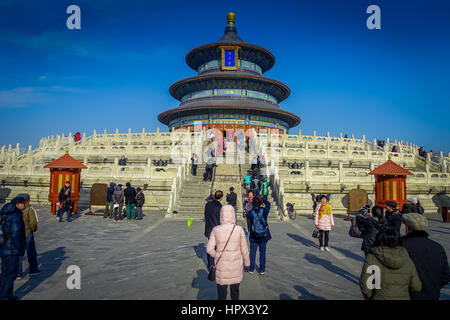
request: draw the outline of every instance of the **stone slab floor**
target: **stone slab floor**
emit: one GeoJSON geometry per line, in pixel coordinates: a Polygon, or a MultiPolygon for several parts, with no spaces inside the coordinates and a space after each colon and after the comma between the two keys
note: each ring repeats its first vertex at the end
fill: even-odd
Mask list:
{"type": "MultiPolygon", "coordinates": [[[[132,223],[116,223],[99,216],[80,215],[71,223],[58,223],[55,217],[50,214],[48,207],[37,207],[41,226],[35,236],[41,274],[33,279],[26,274],[24,278],[15,282],[15,294],[24,299],[216,299],[216,285],[207,280],[204,226],[202,220],[197,220],[188,228],[186,218],[165,219],[163,213],[148,213],[143,220],[132,223]],[[66,272],[69,265],[78,265],[81,270],[81,290],[67,290],[66,282],[69,276],[66,272]]],[[[241,299],[362,299],[358,284],[359,277],[364,256],[360,250],[361,240],[347,236],[349,223],[336,216],[336,227],[330,235],[331,252],[321,252],[318,248],[317,241],[311,237],[313,222],[309,217],[301,216],[293,222],[271,222],[270,227],[273,238],[268,244],[266,273],[263,277],[257,273],[250,275],[246,272],[241,287],[241,299]]],[[[441,218],[437,215],[427,215],[431,224],[430,237],[442,244],[450,257],[450,224],[441,223],[441,218]]],[[[442,290],[441,299],[450,299],[450,285],[442,290]]],[[[28,262],[24,259],[23,266],[27,273],[28,262]]]]}

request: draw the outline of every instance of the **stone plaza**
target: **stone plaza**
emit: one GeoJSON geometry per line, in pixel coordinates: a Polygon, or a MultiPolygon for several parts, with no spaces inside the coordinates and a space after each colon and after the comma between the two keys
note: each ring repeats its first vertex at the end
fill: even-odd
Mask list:
{"type": "MultiPolygon", "coordinates": [[[[191,299],[195,300],[216,299],[217,295],[215,283],[208,281],[207,276],[204,225],[202,219],[195,219],[189,228],[186,218],[164,218],[165,212],[146,212],[143,220],[132,223],[115,223],[100,216],[77,215],[72,223],[58,223],[47,207],[37,207],[41,226],[35,235],[39,264],[42,274],[32,278],[25,274],[24,278],[15,282],[15,294],[24,300],[45,299],[55,300],[90,299],[124,299],[129,300],[152,299],[191,299]],[[70,275],[66,273],[70,265],[78,265],[81,271],[81,289],[68,290],[66,283],[70,275]]],[[[330,236],[331,252],[320,252],[316,239],[312,238],[313,220],[306,216],[300,216],[292,221],[269,220],[273,240],[268,242],[266,275],[244,273],[244,279],[241,284],[241,299],[284,300],[362,299],[358,281],[365,255],[360,250],[361,240],[348,236],[349,222],[338,215],[335,217],[336,225],[330,236]]],[[[450,225],[444,223],[438,214],[426,214],[430,224],[430,237],[444,246],[449,256],[450,225]]],[[[441,299],[450,300],[450,286],[446,285],[441,292],[441,299]]],[[[245,225],[240,216],[238,224],[245,225]]],[[[28,267],[24,258],[24,271],[28,267]]]]}

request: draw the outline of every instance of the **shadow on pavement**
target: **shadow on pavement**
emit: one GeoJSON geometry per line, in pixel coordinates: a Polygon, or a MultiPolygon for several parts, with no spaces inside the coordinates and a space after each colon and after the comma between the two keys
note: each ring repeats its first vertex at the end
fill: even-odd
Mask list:
{"type": "Polygon", "coordinates": [[[288,236],[293,239],[299,242],[305,246],[309,247],[313,247],[318,248],[318,245],[317,245],[312,241],[308,239],[302,237],[296,234],[287,233],[288,236]]]}
{"type": "Polygon", "coordinates": [[[347,257],[363,263],[364,263],[365,260],[364,257],[361,256],[352,252],[352,251],[346,249],[340,248],[333,246],[331,246],[331,248],[343,254],[347,257]]]}
{"type": "Polygon", "coordinates": [[[306,254],[305,255],[305,260],[313,264],[317,264],[322,266],[322,267],[335,274],[357,285],[359,285],[359,277],[357,277],[345,270],[332,264],[330,261],[323,259],[317,257],[317,256],[308,253],[306,254]]]}
{"type": "Polygon", "coordinates": [[[302,295],[297,298],[300,300],[326,300],[325,298],[318,296],[315,295],[311,293],[302,286],[298,285],[294,285],[294,289],[298,291],[298,292],[302,295]]]}
{"type": "Polygon", "coordinates": [[[34,277],[30,277],[24,284],[14,291],[14,294],[21,299],[29,293],[34,290],[43,282],[47,279],[53,276],[57,270],[61,267],[63,261],[68,258],[65,254],[65,247],[60,247],[53,250],[47,251],[43,253],[38,255],[39,270],[40,269],[42,273],[34,277]]]}
{"type": "MultiPolygon", "coordinates": [[[[294,285],[293,288],[298,291],[301,295],[296,299],[301,300],[326,300],[324,297],[318,296],[311,293],[306,289],[302,286],[298,285],[294,285]]],[[[293,300],[295,299],[291,297],[287,294],[280,294],[280,300],[293,300]]]]}
{"type": "Polygon", "coordinates": [[[198,245],[194,246],[193,247],[196,254],[198,258],[202,260],[207,268],[207,259],[206,248],[204,243],[199,243],[198,245]]]}
{"type": "Polygon", "coordinates": [[[208,277],[208,274],[206,270],[202,269],[199,270],[197,270],[197,277],[192,280],[192,288],[200,289],[199,290],[197,296],[198,301],[199,300],[212,300],[217,299],[217,288],[215,282],[209,281],[207,277],[208,277]]]}

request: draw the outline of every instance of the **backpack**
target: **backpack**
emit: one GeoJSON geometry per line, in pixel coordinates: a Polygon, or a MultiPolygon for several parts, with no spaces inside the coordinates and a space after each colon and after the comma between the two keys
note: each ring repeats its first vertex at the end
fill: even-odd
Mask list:
{"type": "Polygon", "coordinates": [[[362,235],[360,230],[358,229],[356,221],[356,218],[351,218],[351,225],[348,233],[351,237],[358,238],[362,238],[362,235]]]}
{"type": "Polygon", "coordinates": [[[251,211],[253,218],[251,229],[252,235],[255,239],[260,239],[265,238],[268,234],[268,227],[263,216],[262,217],[263,210],[264,209],[260,208],[258,216],[254,210],[251,211]]]}
{"type": "Polygon", "coordinates": [[[0,246],[3,246],[7,241],[9,237],[8,237],[7,233],[6,233],[4,228],[6,223],[6,215],[0,215],[0,246]]]}

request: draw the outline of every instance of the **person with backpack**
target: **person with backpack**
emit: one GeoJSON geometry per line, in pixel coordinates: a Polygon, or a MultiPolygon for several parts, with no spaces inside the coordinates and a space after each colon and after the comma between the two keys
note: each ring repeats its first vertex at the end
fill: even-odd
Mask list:
{"type": "MultiPolygon", "coordinates": [[[[35,243],[34,232],[38,230],[39,220],[36,211],[30,204],[30,195],[25,193],[17,195],[25,199],[24,205],[24,209],[21,210],[25,228],[26,244],[26,252],[27,258],[29,265],[29,273],[30,277],[36,276],[42,272],[38,268],[37,253],[35,243]]],[[[18,267],[18,280],[22,279],[22,263],[23,257],[20,257],[18,267]]]]}
{"type": "Polygon", "coordinates": [[[403,246],[399,235],[395,229],[391,227],[387,227],[379,232],[376,240],[366,257],[361,274],[359,284],[364,298],[368,300],[410,300],[410,292],[420,292],[422,289],[422,284],[417,272],[416,268],[407,251],[403,246]],[[379,276],[374,278],[379,280],[378,286],[373,283],[374,270],[378,270],[379,276]]]}
{"type": "Polygon", "coordinates": [[[114,222],[121,222],[123,218],[122,214],[122,210],[124,201],[124,192],[122,189],[122,184],[118,184],[120,185],[117,185],[112,198],[114,203],[113,208],[114,206],[114,222]]]}
{"type": "Polygon", "coordinates": [[[367,255],[373,245],[380,230],[386,227],[386,222],[384,221],[382,208],[377,206],[373,206],[366,214],[359,213],[356,217],[356,222],[357,226],[361,233],[362,240],[361,250],[367,255]]]}
{"type": "Polygon", "coordinates": [[[136,192],[135,188],[131,186],[130,182],[126,182],[126,188],[124,191],[125,200],[127,216],[127,220],[128,222],[133,221],[134,223],[135,219],[135,214],[136,196],[136,192]]]}
{"type": "Polygon", "coordinates": [[[334,219],[331,206],[327,201],[327,197],[323,194],[320,198],[320,203],[316,206],[315,213],[315,225],[317,229],[318,227],[319,233],[319,243],[321,251],[330,251],[328,246],[329,238],[329,233],[334,226],[334,219]]]}
{"type": "Polygon", "coordinates": [[[67,212],[67,222],[71,222],[72,221],[71,216],[71,192],[70,183],[68,180],[65,184],[65,186],[61,188],[59,196],[59,200],[60,204],[59,209],[57,214],[57,218],[59,222],[62,222],[62,218],[64,214],[64,212],[67,212]]]}
{"type": "Polygon", "coordinates": [[[267,220],[271,205],[270,202],[265,199],[258,196],[254,196],[252,201],[253,207],[248,214],[250,229],[249,242],[250,240],[250,264],[249,273],[253,275],[255,268],[256,253],[259,248],[260,258],[259,260],[260,266],[259,274],[263,275],[265,274],[266,262],[266,254],[267,242],[272,239],[267,220]],[[262,205],[264,202],[264,208],[262,205]]]}
{"type": "Polygon", "coordinates": [[[111,182],[109,187],[107,189],[107,198],[105,208],[104,218],[108,218],[109,216],[110,220],[113,216],[113,207],[114,203],[112,199],[113,194],[115,189],[115,183],[113,182],[111,182]]]}
{"type": "Polygon", "coordinates": [[[143,219],[143,213],[142,208],[145,202],[145,196],[141,188],[139,187],[135,190],[137,191],[136,200],[136,220],[140,220],[143,219]]]}
{"type": "Polygon", "coordinates": [[[239,300],[239,287],[243,277],[243,268],[250,267],[249,251],[244,231],[241,226],[236,225],[235,214],[234,210],[231,205],[223,205],[220,210],[220,225],[215,226],[212,230],[207,245],[207,254],[213,258],[216,272],[215,279],[217,286],[218,300],[226,300],[229,285],[231,300],[239,300]]]}
{"type": "Polygon", "coordinates": [[[19,258],[25,254],[26,246],[25,226],[24,223],[21,210],[25,210],[25,204],[26,200],[22,197],[15,197],[10,202],[3,206],[0,212],[0,249],[1,265],[0,288],[0,300],[17,300],[18,298],[13,295],[14,283],[18,275],[18,270],[19,258]]]}

